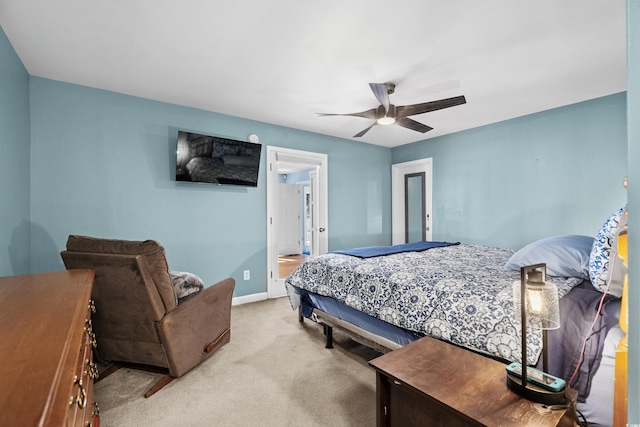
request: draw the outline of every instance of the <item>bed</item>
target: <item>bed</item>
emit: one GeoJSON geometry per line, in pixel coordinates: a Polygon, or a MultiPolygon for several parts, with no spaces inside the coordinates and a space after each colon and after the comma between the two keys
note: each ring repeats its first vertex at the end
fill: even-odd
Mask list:
{"type": "MultiPolygon", "coordinates": [[[[332,328],[337,328],[359,342],[383,352],[391,351],[425,335],[433,337],[501,361],[521,361],[520,329],[514,309],[512,285],[520,280],[520,267],[545,262],[547,267],[547,280],[557,285],[559,290],[562,328],[548,333],[549,373],[563,378],[578,391],[578,410],[591,426],[613,425],[613,382],[617,344],[624,334],[619,325],[620,301],[624,272],[616,254],[616,239],[626,211],[623,207],[608,218],[594,237],[572,235],[554,236],[534,242],[517,251],[456,242],[420,242],[416,244],[337,251],[314,258],[301,265],[285,281],[291,306],[298,311],[300,319],[309,318],[324,325],[328,348],[332,346],[332,328]]],[[[542,333],[533,326],[527,333],[527,363],[534,366],[541,363],[542,333]]]]}

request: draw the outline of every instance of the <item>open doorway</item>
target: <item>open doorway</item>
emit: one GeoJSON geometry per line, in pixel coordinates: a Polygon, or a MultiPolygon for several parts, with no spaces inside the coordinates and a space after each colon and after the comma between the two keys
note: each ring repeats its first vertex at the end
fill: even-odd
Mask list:
{"type": "Polygon", "coordinates": [[[328,197],[327,176],[327,155],[324,154],[267,146],[267,234],[268,298],[274,298],[286,295],[284,280],[293,269],[304,259],[326,253],[328,248],[327,225],[327,201],[328,197]]]}
{"type": "Polygon", "coordinates": [[[317,166],[297,165],[284,165],[278,168],[278,197],[278,279],[286,279],[296,267],[307,260],[311,254],[311,248],[312,206],[310,194],[310,175],[317,173],[317,166]]]}

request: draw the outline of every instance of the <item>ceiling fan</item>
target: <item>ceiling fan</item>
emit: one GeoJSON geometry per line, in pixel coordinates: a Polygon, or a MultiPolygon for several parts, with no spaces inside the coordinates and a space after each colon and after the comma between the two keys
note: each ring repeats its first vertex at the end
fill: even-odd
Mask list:
{"type": "Polygon", "coordinates": [[[317,116],[351,116],[367,118],[375,121],[370,126],[353,136],[356,137],[361,137],[367,133],[372,127],[378,124],[383,125],[389,125],[394,124],[423,133],[434,129],[408,117],[408,116],[415,115],[438,110],[455,106],[465,104],[466,100],[464,96],[460,96],[422,103],[403,106],[395,106],[389,102],[389,95],[394,93],[396,85],[390,81],[385,83],[368,83],[375,96],[381,104],[377,108],[355,113],[316,113],[317,116]]]}

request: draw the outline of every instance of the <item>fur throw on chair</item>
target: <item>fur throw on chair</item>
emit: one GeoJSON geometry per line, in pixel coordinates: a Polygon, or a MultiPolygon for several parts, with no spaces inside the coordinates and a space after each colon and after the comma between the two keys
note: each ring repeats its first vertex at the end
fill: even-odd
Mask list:
{"type": "Polygon", "coordinates": [[[189,272],[169,271],[173,285],[178,304],[179,304],[188,298],[200,292],[204,288],[204,284],[201,278],[194,274],[189,272]]]}

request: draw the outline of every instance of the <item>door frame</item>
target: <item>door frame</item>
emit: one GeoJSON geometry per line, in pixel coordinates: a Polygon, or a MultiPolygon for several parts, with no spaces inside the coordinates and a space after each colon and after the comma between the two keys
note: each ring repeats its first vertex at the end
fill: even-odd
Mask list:
{"type": "Polygon", "coordinates": [[[319,254],[326,253],[328,249],[328,160],[327,154],[271,146],[267,146],[267,186],[266,190],[267,216],[267,298],[274,298],[286,296],[286,289],[284,285],[284,279],[279,279],[278,270],[278,252],[279,211],[278,202],[279,198],[278,181],[278,165],[300,165],[301,169],[305,167],[318,167],[318,227],[321,232],[313,233],[318,239],[319,254]]]}
{"type": "Polygon", "coordinates": [[[419,173],[424,172],[425,176],[425,181],[424,210],[426,218],[426,241],[432,240],[432,233],[433,229],[432,224],[432,174],[433,158],[425,158],[417,160],[394,164],[392,166],[392,245],[405,243],[405,200],[404,177],[407,174],[419,173]]]}

